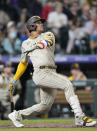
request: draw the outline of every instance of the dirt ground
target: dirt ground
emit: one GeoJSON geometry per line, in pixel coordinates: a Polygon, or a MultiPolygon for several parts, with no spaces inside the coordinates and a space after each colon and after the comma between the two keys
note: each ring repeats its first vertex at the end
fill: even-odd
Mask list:
{"type": "MultiPolygon", "coordinates": [[[[73,124],[74,123],[67,122],[69,123],[61,122],[56,122],[52,123],[38,123],[26,124],[25,123],[24,128],[76,128],[78,127],[73,124]]],[[[5,124],[7,125],[3,124],[1,125],[0,123],[0,128],[13,128],[15,127],[11,124],[5,124]]],[[[90,127],[88,128],[93,128],[97,129],[97,125],[94,127],[90,127]]],[[[81,127],[84,128],[86,127],[81,127]]]]}

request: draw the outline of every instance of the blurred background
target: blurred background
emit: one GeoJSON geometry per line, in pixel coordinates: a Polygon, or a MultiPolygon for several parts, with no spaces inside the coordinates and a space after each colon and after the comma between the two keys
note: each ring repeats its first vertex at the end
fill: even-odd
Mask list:
{"type": "MultiPolygon", "coordinates": [[[[7,115],[10,111],[10,101],[8,87],[8,83],[10,79],[12,79],[14,73],[15,73],[18,63],[20,59],[21,49],[22,42],[29,38],[25,24],[28,18],[34,15],[38,15],[47,20],[46,30],[48,30],[54,33],[56,39],[55,60],[57,67],[57,72],[63,75],[66,75],[73,82],[74,88],[79,97],[82,107],[84,112],[86,112],[88,116],[95,117],[97,118],[97,59],[97,0],[0,0],[0,119],[8,119],[7,115]]],[[[22,109],[31,106],[36,103],[40,103],[39,93],[39,89],[34,83],[31,77],[33,73],[33,67],[30,63],[25,73],[17,83],[16,88],[14,95],[14,102],[16,110],[22,109]]],[[[51,111],[38,117],[45,118],[56,117],[69,118],[74,116],[68,104],[65,99],[62,91],[58,90],[54,105],[52,107],[51,111]]]]}

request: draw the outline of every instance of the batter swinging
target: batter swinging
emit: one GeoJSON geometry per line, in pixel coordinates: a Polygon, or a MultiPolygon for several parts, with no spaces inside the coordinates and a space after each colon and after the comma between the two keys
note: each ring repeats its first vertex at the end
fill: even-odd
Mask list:
{"type": "Polygon", "coordinates": [[[74,113],[75,117],[75,125],[82,126],[93,126],[97,123],[91,119],[87,118],[83,112],[82,111],[77,95],[75,95],[74,90],[72,84],[67,77],[62,76],[57,73],[56,72],[56,66],[54,60],[55,40],[53,33],[49,32],[42,33],[43,31],[43,23],[46,21],[38,16],[32,16],[27,22],[27,28],[30,34],[30,37],[22,43],[22,52],[21,59],[19,64],[15,75],[14,76],[13,81],[10,82],[10,86],[14,88],[14,85],[16,81],[20,78],[25,71],[28,65],[28,59],[30,58],[34,67],[33,80],[37,86],[38,85],[40,88],[40,94],[41,100],[40,104],[37,104],[29,108],[23,110],[15,111],[9,114],[9,119],[12,120],[13,124],[17,127],[23,127],[24,125],[20,123],[20,120],[29,118],[40,114],[45,112],[49,111],[54,101],[56,94],[56,89],[63,89],[67,100],[71,107],[74,113]],[[34,48],[34,50],[29,52],[30,53],[24,53],[31,49],[33,46],[34,48]]]}

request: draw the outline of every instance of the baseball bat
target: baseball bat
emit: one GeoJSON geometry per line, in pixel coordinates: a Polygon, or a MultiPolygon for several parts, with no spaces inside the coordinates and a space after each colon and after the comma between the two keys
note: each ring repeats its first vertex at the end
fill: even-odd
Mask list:
{"type": "Polygon", "coordinates": [[[27,54],[36,49],[36,46],[33,46],[31,49],[27,50],[24,52],[22,53],[27,53],[27,54]]]}
{"type": "Polygon", "coordinates": [[[13,88],[11,86],[10,91],[10,100],[11,108],[11,112],[13,112],[15,108],[13,100],[13,88]]]}

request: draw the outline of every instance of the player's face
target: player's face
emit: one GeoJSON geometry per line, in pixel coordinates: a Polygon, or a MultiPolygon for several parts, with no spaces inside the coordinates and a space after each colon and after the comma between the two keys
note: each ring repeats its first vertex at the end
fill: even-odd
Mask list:
{"type": "Polygon", "coordinates": [[[10,76],[12,73],[12,68],[10,67],[5,67],[4,69],[4,73],[8,76],[10,76]]]}
{"type": "Polygon", "coordinates": [[[42,33],[44,29],[43,28],[43,23],[40,21],[39,21],[35,24],[37,25],[37,29],[36,30],[41,33],[41,31],[42,33]]]}
{"type": "Polygon", "coordinates": [[[76,69],[72,69],[71,71],[71,75],[74,76],[76,76],[79,72],[80,71],[76,69]]]}

